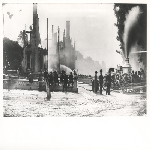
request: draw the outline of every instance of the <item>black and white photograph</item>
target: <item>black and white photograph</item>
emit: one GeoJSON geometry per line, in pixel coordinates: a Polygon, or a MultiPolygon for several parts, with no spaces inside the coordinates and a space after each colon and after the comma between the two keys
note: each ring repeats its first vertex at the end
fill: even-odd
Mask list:
{"type": "Polygon", "coordinates": [[[3,83],[1,84],[0,117],[0,150],[149,150],[150,131],[149,106],[150,108],[148,87],[149,79],[149,62],[147,50],[149,47],[149,23],[150,13],[149,0],[118,0],[114,1],[106,0],[43,0],[22,1],[7,0],[2,2],[0,11],[1,17],[0,28],[1,26],[1,64],[1,75],[3,83]]]}
{"type": "Polygon", "coordinates": [[[141,117],[147,115],[147,4],[131,3],[73,3],[2,3],[3,23],[3,117],[91,117],[126,116],[137,116],[141,117]]]}

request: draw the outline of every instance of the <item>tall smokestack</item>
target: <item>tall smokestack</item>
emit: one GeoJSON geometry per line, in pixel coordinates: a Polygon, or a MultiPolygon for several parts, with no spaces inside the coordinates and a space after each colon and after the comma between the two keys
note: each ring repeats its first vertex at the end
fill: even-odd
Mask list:
{"type": "Polygon", "coordinates": [[[58,25],[58,51],[57,52],[58,60],[57,67],[59,73],[60,71],[60,62],[59,49],[59,37],[60,29],[58,25]]]}
{"type": "Polygon", "coordinates": [[[66,21],[66,35],[67,39],[70,39],[70,21],[66,21]]]}
{"type": "Polygon", "coordinates": [[[33,30],[35,33],[36,29],[36,19],[38,18],[37,9],[37,3],[33,3],[33,30]]]}
{"type": "MultiPolygon", "coordinates": [[[[47,19],[47,53],[48,51],[48,17],[47,19]]],[[[48,53],[47,55],[47,66],[49,72],[48,60],[48,53]]]]}
{"type": "Polygon", "coordinates": [[[37,3],[33,3],[33,14],[37,14],[37,3]]]}

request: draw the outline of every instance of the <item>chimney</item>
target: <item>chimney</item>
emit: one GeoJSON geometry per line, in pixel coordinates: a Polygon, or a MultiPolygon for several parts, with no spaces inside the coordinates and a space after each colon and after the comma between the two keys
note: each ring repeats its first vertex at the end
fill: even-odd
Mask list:
{"type": "Polygon", "coordinates": [[[33,14],[37,14],[37,3],[33,3],[33,14]]]}
{"type": "Polygon", "coordinates": [[[67,39],[70,39],[70,21],[66,21],[66,35],[67,39]]]}
{"type": "Polygon", "coordinates": [[[36,30],[36,21],[38,17],[37,10],[37,3],[33,3],[33,32],[37,31],[36,30]]]}

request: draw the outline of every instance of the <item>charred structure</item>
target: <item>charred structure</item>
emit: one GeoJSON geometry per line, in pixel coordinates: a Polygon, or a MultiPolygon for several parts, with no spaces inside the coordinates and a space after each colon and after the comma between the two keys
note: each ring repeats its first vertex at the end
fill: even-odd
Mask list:
{"type": "Polygon", "coordinates": [[[38,71],[43,71],[46,64],[44,64],[47,53],[46,49],[42,49],[41,45],[40,44],[41,42],[39,30],[39,20],[37,12],[37,4],[34,3],[33,6],[33,26],[31,30],[29,31],[23,30],[23,36],[27,38],[24,38],[24,46],[23,55],[22,68],[22,72],[25,73],[31,72],[36,73],[40,72],[38,71]],[[28,42],[28,37],[30,37],[30,39],[28,42]]]}
{"type": "Polygon", "coordinates": [[[74,47],[72,44],[72,39],[70,37],[70,21],[66,21],[66,30],[64,30],[63,35],[63,40],[61,41],[58,40],[60,39],[59,30],[60,30],[58,26],[58,33],[53,31],[53,25],[52,28],[52,44],[49,52],[49,56],[50,60],[49,60],[51,64],[51,69],[54,70],[60,71],[60,65],[63,65],[71,69],[72,70],[76,69],[75,68],[76,55],[75,52],[75,41],[74,43],[74,47]]]}
{"type": "Polygon", "coordinates": [[[64,29],[63,36],[63,41],[61,41],[59,47],[60,45],[60,64],[64,65],[68,67],[72,70],[76,69],[75,68],[76,55],[75,54],[75,41],[74,43],[74,47],[72,44],[72,39],[70,37],[70,21],[66,21],[66,37],[65,35],[65,31],[64,29]]]}

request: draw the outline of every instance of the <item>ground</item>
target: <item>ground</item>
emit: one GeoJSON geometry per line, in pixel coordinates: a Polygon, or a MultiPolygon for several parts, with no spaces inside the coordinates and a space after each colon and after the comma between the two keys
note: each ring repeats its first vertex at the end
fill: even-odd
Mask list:
{"type": "Polygon", "coordinates": [[[50,101],[47,101],[46,96],[46,92],[42,92],[29,90],[11,90],[3,89],[3,115],[6,117],[53,117],[51,116],[70,117],[74,116],[77,117],[91,117],[114,116],[146,116],[146,104],[147,102],[146,93],[140,94],[124,94],[119,91],[112,91],[110,95],[106,95],[103,90],[103,95],[93,93],[91,90],[91,86],[84,84],[78,84],[78,93],[74,93],[66,92],[68,93],[58,92],[52,92],[51,94],[52,96],[50,101]]]}

